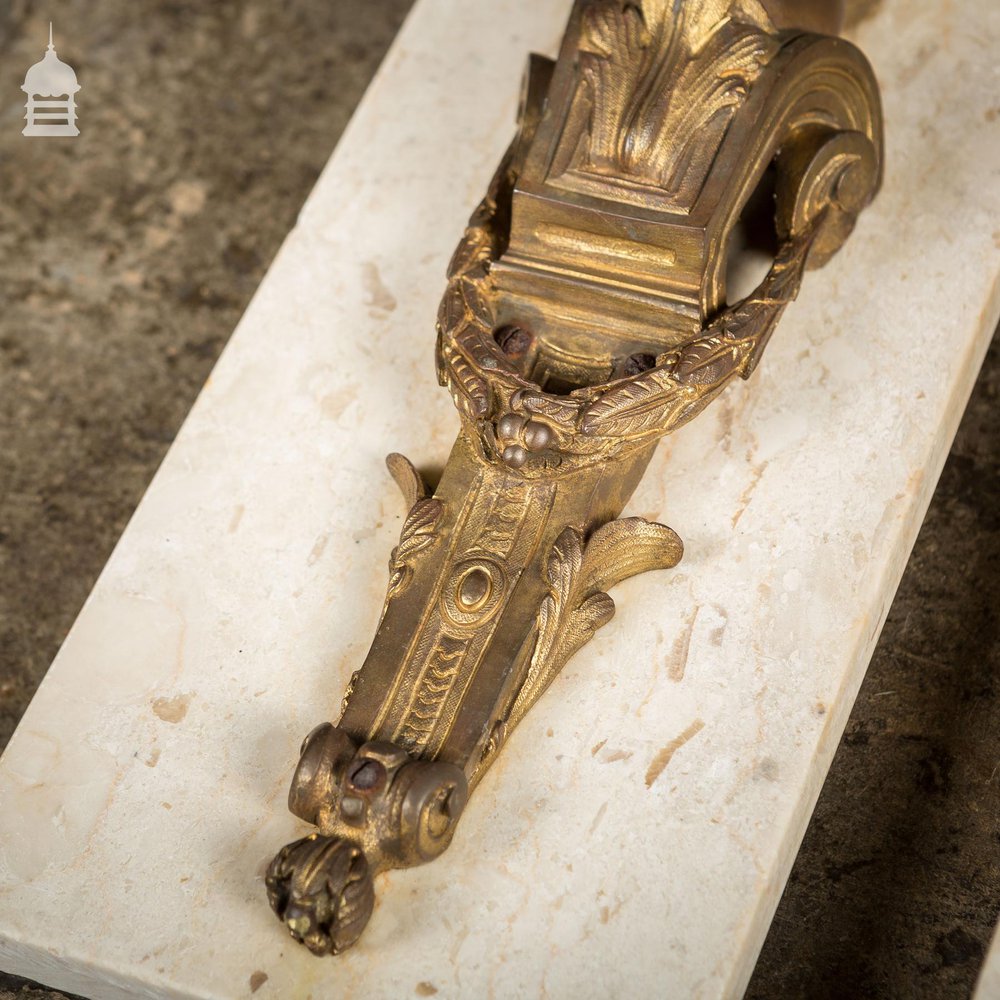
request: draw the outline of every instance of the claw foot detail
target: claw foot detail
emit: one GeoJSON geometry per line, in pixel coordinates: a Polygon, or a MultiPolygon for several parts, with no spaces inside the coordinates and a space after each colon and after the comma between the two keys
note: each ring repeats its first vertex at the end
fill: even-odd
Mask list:
{"type": "Polygon", "coordinates": [[[338,954],[357,942],[370,917],[374,906],[374,885],[365,854],[358,846],[338,837],[328,837],[315,833],[283,847],[269,866],[265,880],[270,905],[294,939],[302,943],[315,955],[338,954]]]}
{"type": "Polygon", "coordinates": [[[338,954],[357,942],[374,908],[374,876],[388,869],[418,865],[434,859],[448,847],[469,792],[463,771],[452,764],[416,759],[396,745],[374,741],[359,745],[340,729],[326,722],[306,738],[288,800],[291,811],[320,830],[283,848],[268,867],[265,882],[271,907],[293,936],[317,955],[338,954]]]}

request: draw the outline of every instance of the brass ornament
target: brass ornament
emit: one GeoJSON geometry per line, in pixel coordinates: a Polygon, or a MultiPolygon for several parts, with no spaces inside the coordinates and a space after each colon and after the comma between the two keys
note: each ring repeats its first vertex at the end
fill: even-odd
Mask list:
{"type": "Polygon", "coordinates": [[[840,248],[881,181],[882,125],[877,86],[868,63],[853,45],[818,31],[835,30],[836,5],[773,0],[576,0],[557,61],[531,56],[525,78],[517,133],[453,256],[438,317],[437,370],[461,417],[460,432],[436,490],[399,454],[386,460],[409,511],[391,558],[385,606],[370,652],[350,683],[337,726],[324,722],[305,740],[289,797],[290,810],[318,830],[281,850],[265,876],[270,903],[291,934],[316,954],[338,953],[358,940],[374,904],[373,877],[380,871],[426,863],[447,849],[470,792],[517,725],[571,656],[615,613],[608,590],[634,574],[676,566],[684,549],[667,526],[620,515],[661,438],[698,414],[735,377],[750,377],[782,312],[797,294],[804,271],[821,266],[840,248]],[[747,297],[727,305],[724,279],[731,238],[752,195],[772,178],[776,251],[768,273],[747,297]]]}

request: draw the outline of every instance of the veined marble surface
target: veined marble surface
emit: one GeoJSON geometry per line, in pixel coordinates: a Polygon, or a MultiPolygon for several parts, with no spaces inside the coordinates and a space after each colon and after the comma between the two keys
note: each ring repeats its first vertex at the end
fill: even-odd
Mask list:
{"type": "Polygon", "coordinates": [[[739,996],[747,981],[1000,310],[1000,69],[994,60],[1000,8],[970,0],[884,0],[855,33],[883,85],[888,140],[885,188],[837,259],[807,280],[750,384],[740,384],[660,448],[628,511],[668,522],[686,541],[681,567],[628,582],[613,591],[619,613],[573,661],[520,728],[472,799],[451,848],[436,864],[379,878],[379,904],[360,945],[342,957],[317,961],[285,936],[266,904],[262,873],[277,848],[306,829],[286,811],[285,795],[302,737],[336,707],[374,632],[403,507],[381,461],[393,449],[429,466],[443,463],[459,422],[433,375],[433,323],[447,260],[513,131],[519,72],[529,50],[555,51],[569,2],[422,0],[413,12],[91,595],[0,763],[0,968],[94,997],[474,997],[739,996]]]}

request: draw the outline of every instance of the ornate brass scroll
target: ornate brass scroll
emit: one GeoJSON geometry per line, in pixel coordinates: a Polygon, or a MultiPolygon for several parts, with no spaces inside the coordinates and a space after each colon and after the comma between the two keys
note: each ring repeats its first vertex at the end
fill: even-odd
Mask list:
{"type": "Polygon", "coordinates": [[[461,417],[461,431],[434,493],[405,458],[392,454],[387,461],[410,511],[390,560],[387,598],[370,653],[351,680],[337,725],[324,723],[306,738],[289,797],[290,810],[319,829],[279,852],[265,878],[271,904],[290,932],[316,954],[336,953],[355,943],[373,909],[375,873],[434,859],[448,846],[468,796],[516,726],[568,660],[615,612],[608,590],[632,575],[677,564],[683,544],[670,528],[638,518],[618,519],[661,437],[690,420],[736,376],[748,378],[806,269],[820,266],[841,246],[880,182],[882,151],[880,101],[870,66],[853,45],[820,32],[837,20],[833,6],[780,0],[576,0],[557,61],[530,57],[517,134],[454,255],[438,319],[437,367],[461,417]],[[751,196],[772,180],[776,251],[769,271],[751,295],[729,305],[724,290],[728,246],[751,196]]]}

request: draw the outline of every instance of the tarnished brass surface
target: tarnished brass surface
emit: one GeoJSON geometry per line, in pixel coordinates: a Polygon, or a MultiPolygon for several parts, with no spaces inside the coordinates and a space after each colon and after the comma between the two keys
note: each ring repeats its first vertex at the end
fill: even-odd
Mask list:
{"type": "Polygon", "coordinates": [[[470,792],[516,726],[566,662],[615,612],[608,590],[631,575],[677,564],[683,544],[670,527],[620,515],[661,437],[693,418],[736,376],[749,377],[805,270],[821,266],[841,246],[880,182],[882,152],[881,117],[876,83],[864,56],[843,40],[813,32],[836,27],[840,6],[788,0],[576,0],[557,62],[532,55],[525,78],[518,132],[453,257],[438,319],[437,372],[459,411],[462,428],[434,493],[404,457],[387,459],[409,511],[390,561],[386,604],[369,654],[350,682],[337,726],[325,722],[306,739],[289,798],[290,809],[318,830],[279,852],[265,879],[271,904],[293,936],[318,954],[339,952],[357,940],[373,908],[375,873],[430,861],[447,848],[470,792]],[[747,297],[727,305],[725,282],[728,249],[749,205],[773,189],[775,252],[767,274],[747,297]]]}

